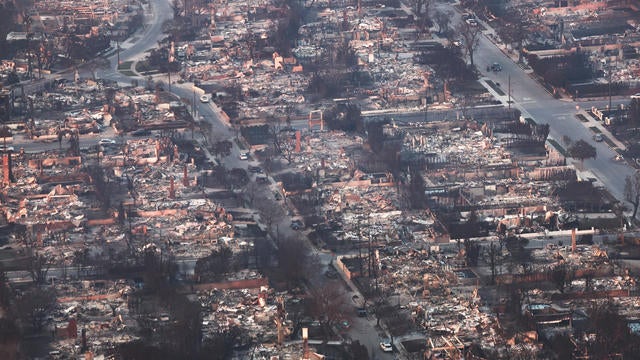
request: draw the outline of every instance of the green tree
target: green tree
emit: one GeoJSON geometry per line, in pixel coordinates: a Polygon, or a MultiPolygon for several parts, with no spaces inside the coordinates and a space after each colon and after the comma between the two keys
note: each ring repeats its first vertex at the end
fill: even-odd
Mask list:
{"type": "Polygon", "coordinates": [[[584,160],[588,158],[596,158],[596,148],[585,141],[581,139],[572,144],[568,149],[568,152],[571,157],[581,160],[581,165],[583,165],[584,160]]]}
{"type": "Polygon", "coordinates": [[[233,145],[231,141],[229,140],[221,140],[223,141],[218,141],[213,144],[211,149],[212,149],[213,154],[217,157],[222,157],[223,158],[228,156],[232,153],[231,152],[233,145]]]}

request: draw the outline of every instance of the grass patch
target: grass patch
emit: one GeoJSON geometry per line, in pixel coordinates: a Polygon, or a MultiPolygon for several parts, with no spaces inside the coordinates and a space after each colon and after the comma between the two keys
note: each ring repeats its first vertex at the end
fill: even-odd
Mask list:
{"type": "Polygon", "coordinates": [[[118,71],[122,74],[126,76],[133,77],[137,76],[137,74],[130,70],[120,70],[122,71],[118,71]]]}
{"type": "Polygon", "coordinates": [[[602,133],[600,129],[594,126],[592,126],[588,128],[593,132],[597,134],[601,134],[602,133]]]}
{"type": "Polygon", "coordinates": [[[615,151],[617,151],[618,150],[616,144],[610,139],[607,136],[603,135],[603,141],[610,147],[615,151]]]}
{"type": "Polygon", "coordinates": [[[152,69],[147,61],[138,61],[135,66],[135,70],[139,73],[145,73],[152,70],[152,69]]]}
{"type": "Polygon", "coordinates": [[[133,61],[125,61],[127,62],[120,63],[117,68],[120,71],[125,70],[123,71],[130,70],[131,66],[133,63],[133,61]]]}
{"type": "Polygon", "coordinates": [[[491,80],[486,80],[486,82],[498,95],[502,96],[506,95],[505,94],[500,87],[498,87],[496,83],[495,83],[491,80]]]}
{"type": "Polygon", "coordinates": [[[569,155],[567,151],[556,141],[553,139],[547,139],[547,143],[548,142],[558,151],[565,157],[569,157],[569,155]]]}
{"type": "Polygon", "coordinates": [[[582,122],[589,122],[589,120],[582,114],[577,114],[576,117],[582,122]]]}

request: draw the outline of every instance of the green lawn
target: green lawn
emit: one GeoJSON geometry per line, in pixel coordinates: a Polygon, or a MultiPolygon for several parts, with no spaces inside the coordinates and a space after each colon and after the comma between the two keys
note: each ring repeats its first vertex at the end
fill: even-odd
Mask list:
{"type": "Polygon", "coordinates": [[[501,96],[504,96],[505,94],[499,86],[491,80],[486,80],[486,83],[495,91],[501,96]]]}
{"type": "Polygon", "coordinates": [[[120,70],[119,72],[126,76],[131,76],[129,77],[137,76],[137,74],[130,70],[120,70]]]}
{"type": "Polygon", "coordinates": [[[121,63],[118,65],[118,69],[119,71],[124,70],[130,70],[131,66],[133,63],[133,61],[128,61],[121,63]]]}
{"type": "Polygon", "coordinates": [[[582,122],[589,122],[589,120],[582,114],[577,114],[576,117],[582,122]]]}

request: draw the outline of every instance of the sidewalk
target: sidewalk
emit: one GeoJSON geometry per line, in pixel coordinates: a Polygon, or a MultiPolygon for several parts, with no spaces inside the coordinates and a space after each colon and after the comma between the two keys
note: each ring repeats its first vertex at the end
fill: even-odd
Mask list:
{"type": "Polygon", "coordinates": [[[617,138],[611,134],[607,127],[604,126],[603,122],[596,119],[587,111],[589,109],[579,109],[579,111],[574,115],[582,122],[584,126],[588,127],[594,134],[594,136],[599,133],[604,137],[603,141],[613,150],[619,152],[626,151],[626,146],[621,142],[617,138]],[[587,121],[582,120],[586,119],[587,121]]]}
{"type": "MultiPolygon", "coordinates": [[[[626,146],[610,133],[610,131],[604,126],[602,122],[596,119],[584,109],[578,109],[574,116],[593,132],[594,136],[597,134],[602,134],[603,140],[613,150],[617,152],[621,152],[626,150],[626,146]]],[[[497,41],[497,35],[495,30],[487,23],[483,20],[476,17],[476,19],[483,28],[483,33],[501,52],[519,66],[517,53],[507,50],[505,45],[497,41]]],[[[504,94],[504,91],[494,83],[494,87],[490,85],[487,78],[479,78],[479,83],[483,85],[491,95],[502,102],[504,106],[508,106],[508,94],[504,94]]],[[[517,104],[512,100],[512,105],[521,110],[523,117],[532,117],[517,104]]],[[[565,96],[557,100],[570,102],[574,100],[569,97],[565,96]]],[[[533,72],[530,68],[526,69],[522,68],[525,72],[531,75],[533,72]]],[[[456,11],[461,11],[456,6],[456,11]]]]}

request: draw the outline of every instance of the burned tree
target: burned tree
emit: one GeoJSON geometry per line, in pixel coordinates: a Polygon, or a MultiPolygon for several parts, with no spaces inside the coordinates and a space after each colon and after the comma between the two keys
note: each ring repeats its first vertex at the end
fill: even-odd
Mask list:
{"type": "Polygon", "coordinates": [[[267,228],[267,232],[271,233],[273,226],[283,219],[286,214],[282,207],[277,203],[270,199],[265,198],[261,198],[256,200],[256,209],[258,210],[261,220],[267,228]]]}
{"type": "Polygon", "coordinates": [[[39,285],[46,283],[47,279],[47,275],[49,270],[53,264],[53,258],[43,254],[36,252],[30,256],[28,265],[29,265],[28,271],[34,283],[39,285]]]}
{"type": "Polygon", "coordinates": [[[278,261],[280,271],[285,281],[291,286],[295,286],[296,283],[305,279],[307,275],[311,275],[318,270],[312,265],[316,264],[307,243],[304,239],[299,239],[291,237],[285,237],[278,242],[278,248],[276,254],[278,261]]]}
{"type": "Polygon", "coordinates": [[[473,26],[466,22],[460,22],[456,27],[456,31],[462,38],[462,45],[466,55],[469,57],[471,67],[475,67],[474,60],[474,54],[479,44],[481,33],[479,26],[473,26]]]}
{"type": "Polygon", "coordinates": [[[631,176],[627,176],[625,180],[624,194],[625,200],[629,201],[633,206],[633,211],[632,218],[635,219],[640,203],[640,172],[636,172],[631,176]]]}
{"type": "Polygon", "coordinates": [[[233,256],[231,249],[225,246],[217,250],[213,250],[209,256],[197,260],[194,272],[197,277],[201,279],[203,278],[209,278],[217,281],[222,280],[222,276],[226,273],[232,270],[233,256]]]}
{"type": "Polygon", "coordinates": [[[513,45],[518,54],[518,61],[522,63],[522,50],[523,44],[527,37],[527,28],[528,24],[526,16],[522,13],[521,9],[510,8],[503,17],[504,22],[503,26],[499,28],[499,34],[505,43],[513,45]]]}
{"type": "Polygon", "coordinates": [[[16,299],[16,315],[26,324],[30,324],[34,331],[39,332],[42,328],[45,319],[49,312],[55,309],[56,305],[56,294],[54,290],[50,288],[35,287],[24,293],[16,299]]]}
{"type": "Polygon", "coordinates": [[[328,334],[331,327],[337,325],[339,321],[350,317],[353,308],[347,303],[345,291],[342,285],[334,283],[328,283],[312,292],[314,293],[310,303],[310,311],[320,322],[328,334]]]}
{"type": "Polygon", "coordinates": [[[437,10],[434,14],[434,21],[438,26],[438,34],[445,35],[449,33],[450,29],[449,27],[453,13],[450,11],[443,11],[437,10]]]}

